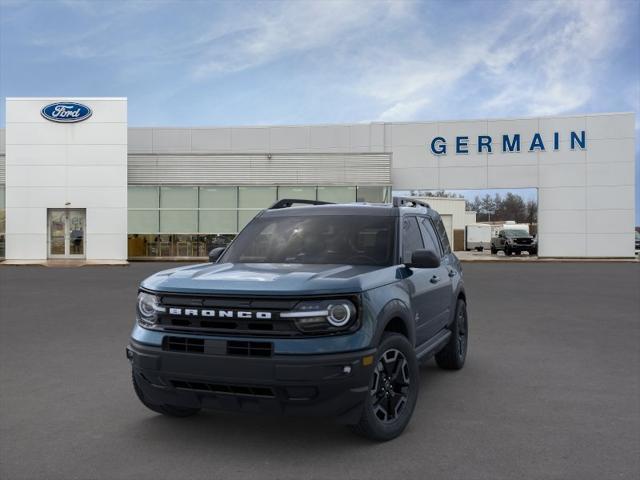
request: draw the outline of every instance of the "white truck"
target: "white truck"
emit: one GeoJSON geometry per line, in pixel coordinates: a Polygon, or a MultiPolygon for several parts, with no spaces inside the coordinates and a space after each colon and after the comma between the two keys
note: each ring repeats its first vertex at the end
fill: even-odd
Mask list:
{"type": "Polygon", "coordinates": [[[491,244],[491,235],[492,237],[491,225],[485,224],[470,224],[465,226],[465,250],[469,251],[474,249],[480,251],[484,250],[485,248],[489,249],[491,244]]]}

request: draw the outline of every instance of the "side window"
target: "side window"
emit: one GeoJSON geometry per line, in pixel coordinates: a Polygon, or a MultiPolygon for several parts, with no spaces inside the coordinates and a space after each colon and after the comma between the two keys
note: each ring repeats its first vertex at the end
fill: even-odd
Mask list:
{"type": "Polygon", "coordinates": [[[403,217],[402,236],[402,262],[405,263],[410,262],[413,251],[424,248],[422,237],[418,225],[416,217],[403,217]]]}
{"type": "Polygon", "coordinates": [[[445,228],[441,218],[439,216],[433,220],[444,251],[444,255],[451,253],[451,249],[445,228]]]}
{"type": "Polygon", "coordinates": [[[441,257],[443,255],[443,251],[432,224],[430,220],[424,217],[419,220],[421,230],[425,245],[425,249],[431,250],[441,257]]]}

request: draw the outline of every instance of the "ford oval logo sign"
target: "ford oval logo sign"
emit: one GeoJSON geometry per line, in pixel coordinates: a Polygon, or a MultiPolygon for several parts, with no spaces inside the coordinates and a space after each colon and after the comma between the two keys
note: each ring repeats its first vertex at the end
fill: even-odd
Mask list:
{"type": "Polygon", "coordinates": [[[43,117],[51,121],[65,123],[79,122],[87,119],[92,115],[92,111],[88,106],[74,102],[57,102],[48,105],[41,109],[41,113],[43,117]]]}

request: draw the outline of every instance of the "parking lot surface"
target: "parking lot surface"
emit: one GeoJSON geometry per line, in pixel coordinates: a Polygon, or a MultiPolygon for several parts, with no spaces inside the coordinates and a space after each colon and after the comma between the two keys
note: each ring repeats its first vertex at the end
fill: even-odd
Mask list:
{"type": "Polygon", "coordinates": [[[176,264],[136,263],[123,267],[49,268],[39,267],[0,267],[0,479],[232,479],[236,478],[327,479],[398,479],[449,478],[472,479],[568,479],[639,478],[640,472],[640,272],[639,264],[523,263],[465,263],[470,316],[470,349],[466,367],[460,372],[443,372],[430,362],[421,367],[421,392],[413,419],[403,436],[389,443],[376,444],[352,435],[346,428],[323,420],[287,418],[208,412],[186,419],[165,418],[145,409],[133,394],[124,350],[133,322],[136,284],[148,274],[176,264]]]}

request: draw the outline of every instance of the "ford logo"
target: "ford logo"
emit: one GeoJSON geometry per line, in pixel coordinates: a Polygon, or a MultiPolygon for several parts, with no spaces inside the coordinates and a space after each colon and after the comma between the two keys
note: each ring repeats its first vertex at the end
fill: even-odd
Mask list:
{"type": "Polygon", "coordinates": [[[65,123],[79,122],[87,119],[92,115],[92,111],[88,106],[74,102],[57,102],[48,105],[41,109],[41,113],[43,117],[51,121],[65,123]]]}

